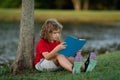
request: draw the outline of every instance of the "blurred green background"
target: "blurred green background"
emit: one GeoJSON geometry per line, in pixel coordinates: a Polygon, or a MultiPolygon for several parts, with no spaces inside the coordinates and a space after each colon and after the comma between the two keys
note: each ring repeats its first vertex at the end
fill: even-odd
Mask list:
{"type": "MultiPolygon", "coordinates": [[[[34,9],[35,7],[35,22],[39,22],[44,21],[48,18],[55,18],[62,22],[94,22],[119,22],[120,20],[120,14],[119,9],[120,11],[120,4],[119,6],[120,0],[35,0],[34,9]]],[[[0,21],[18,21],[20,20],[21,10],[21,4],[22,0],[0,0],[0,21]],[[7,20],[6,18],[7,16],[7,20]]]]}

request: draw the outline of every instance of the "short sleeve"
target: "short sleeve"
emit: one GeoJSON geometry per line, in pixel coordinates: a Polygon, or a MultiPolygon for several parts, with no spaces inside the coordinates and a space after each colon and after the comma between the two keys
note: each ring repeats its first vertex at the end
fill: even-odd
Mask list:
{"type": "Polygon", "coordinates": [[[36,47],[37,54],[38,53],[48,52],[47,45],[44,41],[40,41],[40,43],[39,41],[36,47]]]}

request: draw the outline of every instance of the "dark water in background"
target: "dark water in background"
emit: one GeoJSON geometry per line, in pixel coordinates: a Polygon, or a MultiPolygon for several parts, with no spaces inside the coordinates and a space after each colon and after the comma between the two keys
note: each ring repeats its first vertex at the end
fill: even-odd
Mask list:
{"type": "MultiPolygon", "coordinates": [[[[74,36],[74,37],[78,38],[82,38],[87,40],[87,42],[83,48],[82,51],[88,53],[86,52],[95,51],[98,53],[104,53],[113,51],[120,50],[120,23],[111,24],[107,25],[103,24],[74,24],[68,23],[70,24],[63,24],[64,28],[63,27],[62,35],[63,39],[68,35],[74,36]]],[[[20,26],[19,28],[19,23],[11,22],[0,22],[0,64],[5,63],[7,63],[15,59],[15,58],[17,51],[19,36],[19,32],[20,26]]],[[[39,38],[39,33],[41,24],[40,23],[36,23],[38,24],[35,24],[35,45],[38,40],[39,38]]]]}

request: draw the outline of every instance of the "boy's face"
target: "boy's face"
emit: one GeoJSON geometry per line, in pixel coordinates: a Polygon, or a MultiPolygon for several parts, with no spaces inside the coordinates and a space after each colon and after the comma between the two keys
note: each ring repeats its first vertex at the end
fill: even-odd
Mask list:
{"type": "Polygon", "coordinates": [[[51,35],[51,41],[59,41],[60,39],[60,30],[58,29],[59,30],[54,30],[51,35]]]}

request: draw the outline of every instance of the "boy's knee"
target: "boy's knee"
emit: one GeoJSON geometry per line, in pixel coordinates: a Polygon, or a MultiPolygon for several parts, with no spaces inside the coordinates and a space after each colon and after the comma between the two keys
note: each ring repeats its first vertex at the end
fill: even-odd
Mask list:
{"type": "Polygon", "coordinates": [[[64,55],[60,54],[58,56],[57,54],[57,59],[60,58],[66,57],[64,55]]]}

